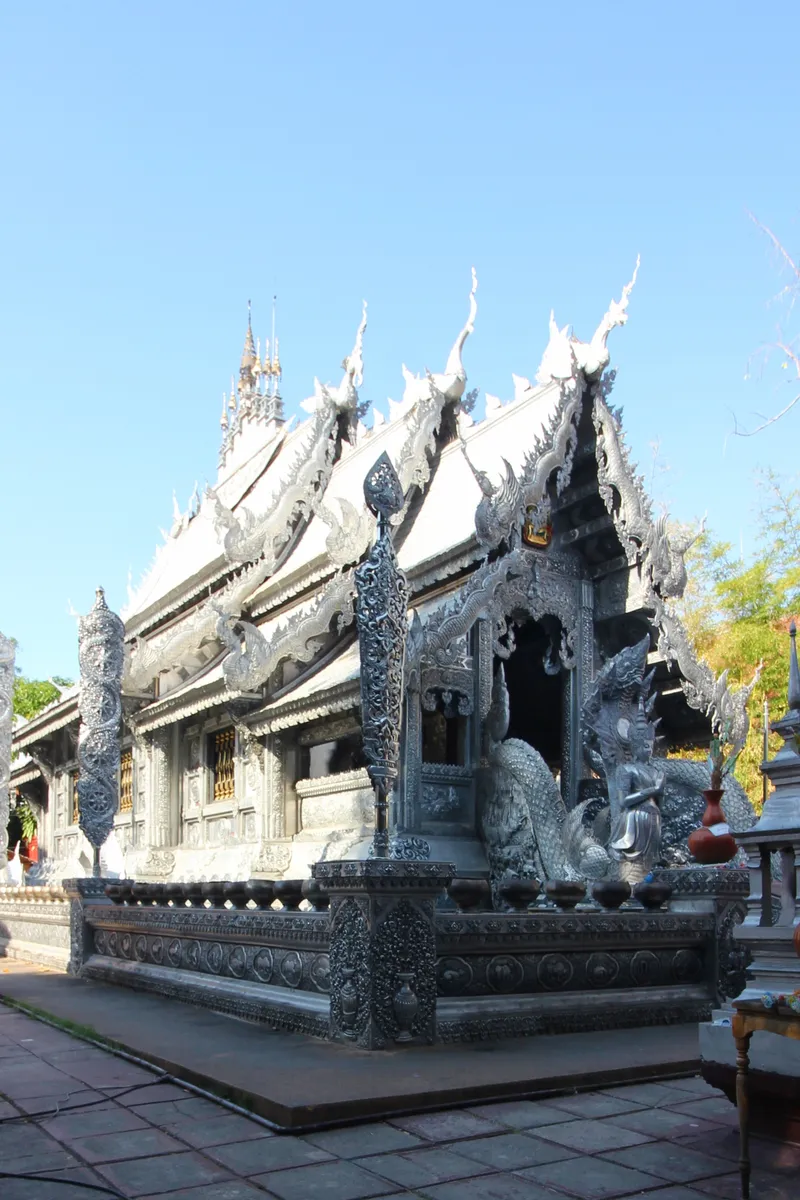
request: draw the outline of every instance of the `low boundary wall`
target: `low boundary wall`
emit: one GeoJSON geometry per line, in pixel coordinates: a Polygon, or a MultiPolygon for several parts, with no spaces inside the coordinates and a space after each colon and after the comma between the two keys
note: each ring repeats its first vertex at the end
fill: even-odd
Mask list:
{"type": "Polygon", "coordinates": [[[70,908],[66,891],[60,887],[16,887],[0,885],[0,956],[19,959],[62,970],[67,967],[70,956],[70,908]]]}
{"type": "Polygon", "coordinates": [[[716,927],[714,913],[628,910],[557,910],[547,906],[523,912],[456,912],[436,907],[453,874],[449,864],[370,860],[316,864],[314,884],[318,910],[330,902],[330,911],[298,911],[299,883],[283,908],[269,907],[273,898],[262,895],[259,907],[246,907],[246,884],[173,885],[112,884],[107,896],[105,880],[66,880],[72,919],[71,973],[165,995],[280,1028],[373,1049],[413,1043],[501,1038],[594,1029],[707,1020],[715,999],[716,927]]]}

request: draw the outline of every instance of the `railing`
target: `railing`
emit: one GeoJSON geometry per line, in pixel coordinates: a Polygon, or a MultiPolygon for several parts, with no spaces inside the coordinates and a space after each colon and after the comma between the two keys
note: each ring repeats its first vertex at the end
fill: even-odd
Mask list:
{"type": "Polygon", "coordinates": [[[516,881],[501,888],[493,910],[490,886],[481,880],[453,880],[449,864],[379,860],[316,864],[314,880],[249,881],[158,884],[93,880],[68,881],[69,896],[82,911],[70,969],[81,975],[157,992],[275,1026],[375,1049],[411,1041],[460,1040],[698,1020],[707,1016],[714,999],[715,921],[713,913],[669,911],[669,886],[653,884],[631,901],[617,883],[598,886],[587,902],[582,884],[548,883],[544,898],[533,881],[516,881]],[[434,907],[447,888],[451,907],[434,907]]]}
{"type": "Polygon", "coordinates": [[[60,969],[66,968],[70,955],[70,911],[67,892],[61,886],[22,886],[0,885],[0,957],[16,958],[60,969]]]}

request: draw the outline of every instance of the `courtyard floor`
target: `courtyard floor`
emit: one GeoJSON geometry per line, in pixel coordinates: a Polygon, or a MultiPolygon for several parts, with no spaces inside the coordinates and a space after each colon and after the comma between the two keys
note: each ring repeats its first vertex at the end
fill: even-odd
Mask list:
{"type": "MultiPolygon", "coordinates": [[[[396,1118],[301,1135],[276,1134],[247,1116],[239,1115],[100,1048],[0,1004],[0,1196],[5,1200],[100,1200],[104,1196],[180,1200],[364,1200],[371,1198],[439,1200],[601,1200],[643,1195],[656,1200],[738,1200],[736,1113],[725,1097],[698,1078],[636,1084],[533,1101],[515,1101],[396,1118]]],[[[799,1200],[800,1147],[752,1139],[753,1200],[799,1200]]]]}

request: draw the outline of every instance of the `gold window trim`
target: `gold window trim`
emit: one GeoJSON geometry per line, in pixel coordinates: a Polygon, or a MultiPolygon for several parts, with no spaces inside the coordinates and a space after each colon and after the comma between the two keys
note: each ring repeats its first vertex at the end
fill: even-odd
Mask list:
{"type": "Polygon", "coordinates": [[[119,801],[118,812],[127,813],[133,811],[134,786],[134,775],[133,752],[131,748],[125,748],[121,751],[120,760],[119,801]]]}
{"type": "Polygon", "coordinates": [[[232,726],[218,731],[213,736],[213,802],[233,799],[235,792],[235,731],[232,726]]]}

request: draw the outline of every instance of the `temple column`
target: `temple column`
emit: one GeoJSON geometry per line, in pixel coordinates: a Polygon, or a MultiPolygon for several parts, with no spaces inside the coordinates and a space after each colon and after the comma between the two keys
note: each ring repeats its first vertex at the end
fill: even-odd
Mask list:
{"type": "Polygon", "coordinates": [[[252,869],[255,876],[274,877],[283,873],[289,865],[291,857],[291,838],[287,836],[286,805],[286,740],[276,733],[269,733],[266,738],[263,758],[264,772],[258,854],[252,869]]]}
{"type": "Polygon", "coordinates": [[[436,1039],[436,943],[434,917],[436,901],[454,877],[453,864],[437,862],[406,862],[378,859],[316,863],[313,875],[331,895],[330,920],[330,1039],[349,1042],[364,1049],[386,1049],[411,1043],[433,1043],[436,1039]]]}
{"type": "Polygon", "coordinates": [[[173,731],[170,726],[153,733],[150,745],[151,773],[152,784],[148,826],[146,833],[148,845],[154,848],[161,848],[173,844],[171,812],[172,776],[171,750],[173,741],[173,731]]]}

